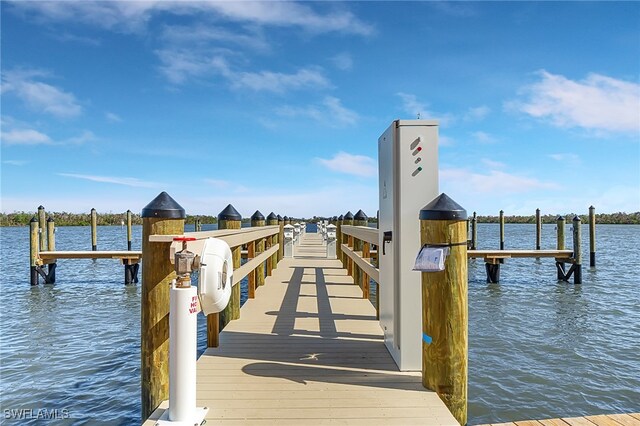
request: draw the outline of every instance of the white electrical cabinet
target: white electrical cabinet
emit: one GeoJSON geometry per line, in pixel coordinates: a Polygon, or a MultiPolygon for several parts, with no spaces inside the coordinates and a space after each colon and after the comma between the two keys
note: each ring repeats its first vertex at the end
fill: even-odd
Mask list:
{"type": "Polygon", "coordinates": [[[385,344],[401,371],[421,371],[421,315],[422,309],[421,274],[412,270],[416,256],[420,248],[419,211],[438,195],[438,122],[431,120],[395,120],[378,140],[379,176],[379,240],[378,253],[380,276],[379,295],[380,322],[384,333],[385,344]]]}

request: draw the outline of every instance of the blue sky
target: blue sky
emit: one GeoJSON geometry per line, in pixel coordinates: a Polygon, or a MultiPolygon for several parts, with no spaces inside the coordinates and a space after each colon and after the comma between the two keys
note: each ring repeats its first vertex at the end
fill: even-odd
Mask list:
{"type": "Polygon", "coordinates": [[[34,210],[40,204],[53,211],[88,212],[93,206],[100,212],[138,211],[164,189],[191,214],[216,214],[230,202],[245,216],[256,210],[296,216],[331,215],[362,209],[371,216],[377,209],[377,138],[394,119],[431,118],[440,120],[440,188],[471,212],[519,214],[585,212],[592,203],[599,212],[640,211],[640,2],[137,2],[2,2],[2,127],[1,132],[2,211],[34,210]]]}

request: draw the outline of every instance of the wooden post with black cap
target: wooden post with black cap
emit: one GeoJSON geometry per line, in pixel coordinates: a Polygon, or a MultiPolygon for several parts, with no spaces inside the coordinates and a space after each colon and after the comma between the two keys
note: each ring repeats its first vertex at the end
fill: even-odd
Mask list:
{"type": "MultiPolygon", "coordinates": [[[[232,320],[240,319],[240,285],[239,283],[232,287],[231,295],[228,306],[219,314],[219,330],[222,330],[232,320]]],[[[230,203],[224,210],[219,213],[217,217],[218,221],[218,229],[241,229],[241,215],[230,203]]],[[[238,269],[241,264],[241,246],[231,247],[233,262],[233,266],[234,270],[238,269]]],[[[214,314],[208,316],[208,328],[213,319],[214,314]]]]}
{"type": "MultiPolygon", "coordinates": [[[[368,290],[364,288],[362,277],[363,272],[354,262],[352,267],[353,273],[354,282],[362,288],[363,293],[363,297],[365,297],[365,293],[368,294],[368,290]]],[[[368,218],[366,214],[362,210],[358,210],[358,212],[354,216],[354,226],[361,226],[365,227],[368,226],[368,218]]],[[[361,252],[363,251],[363,241],[358,239],[354,239],[354,245],[353,250],[361,252]]]]}
{"type": "Polygon", "coordinates": [[[179,235],[184,234],[185,210],[164,191],[142,209],[141,213],[143,225],[142,240],[143,265],[142,278],[141,312],[141,387],[142,419],[147,419],[163,400],[168,399],[169,385],[169,333],[170,283],[176,276],[174,267],[169,257],[171,243],[149,242],[149,235],[179,235]]]}
{"type": "MultiPolygon", "coordinates": [[[[343,251],[341,260],[343,264],[345,269],[347,269],[348,274],[351,275],[352,271],[351,266],[351,260],[343,251]]],[[[349,210],[343,217],[343,225],[352,226],[354,222],[354,215],[349,210]]],[[[342,234],[342,240],[338,243],[343,244],[349,244],[349,240],[351,237],[343,233],[342,234]]]]}
{"type": "Polygon", "coordinates": [[[437,247],[449,247],[449,254],[445,261],[445,270],[437,272],[422,272],[422,370],[423,386],[437,393],[461,425],[467,424],[468,327],[468,289],[466,211],[443,192],[420,211],[421,244],[437,247]]]}
{"type": "Polygon", "coordinates": [[[282,216],[278,214],[277,219],[279,227],[278,240],[280,243],[279,249],[277,254],[278,258],[278,262],[279,262],[283,259],[284,255],[284,220],[282,216]]]}
{"type": "MultiPolygon", "coordinates": [[[[255,271],[256,273],[256,287],[264,286],[265,278],[265,267],[267,262],[264,262],[258,266],[255,271]]],[[[264,227],[266,222],[265,223],[265,218],[259,210],[256,210],[251,217],[251,227],[264,227]]],[[[265,239],[263,238],[256,242],[255,255],[258,256],[265,251],[265,239]]]]}
{"type": "MultiPolygon", "coordinates": [[[[277,268],[278,261],[278,257],[277,252],[272,255],[269,259],[270,264],[268,264],[267,273],[268,276],[271,276],[273,269],[277,268]]],[[[277,215],[272,211],[267,217],[267,226],[277,226],[278,222],[277,215]]],[[[270,241],[269,242],[269,248],[274,245],[279,243],[279,234],[276,234],[269,237],[270,241]]]]}

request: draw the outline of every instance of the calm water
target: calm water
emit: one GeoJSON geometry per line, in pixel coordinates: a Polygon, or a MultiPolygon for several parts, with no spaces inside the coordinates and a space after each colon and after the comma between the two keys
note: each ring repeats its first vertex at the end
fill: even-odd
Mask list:
{"type": "MultiPolygon", "coordinates": [[[[520,419],[640,411],[640,284],[637,275],[640,271],[640,226],[602,226],[598,227],[598,269],[593,271],[584,265],[582,286],[556,282],[553,259],[508,260],[501,268],[501,284],[486,284],[483,261],[469,261],[469,424],[520,419]]],[[[6,424],[4,409],[67,409],[71,419],[59,420],[55,424],[135,424],[139,422],[140,402],[140,286],[123,286],[123,267],[116,261],[59,260],[56,285],[29,286],[28,269],[28,228],[0,228],[1,255],[0,330],[0,360],[1,422],[6,424]]],[[[90,249],[89,227],[62,227],[57,229],[56,242],[58,250],[90,249]]],[[[506,248],[534,248],[535,229],[534,225],[512,225],[506,224],[506,248]]],[[[126,249],[126,231],[120,227],[98,227],[98,245],[101,250],[126,249]]],[[[498,225],[479,224],[479,248],[496,248],[498,244],[498,225]]],[[[544,225],[543,248],[555,248],[554,225],[544,225]]],[[[201,315],[199,323],[199,350],[206,344],[205,323],[201,315]]],[[[141,227],[134,228],[134,249],[140,249],[141,227]]],[[[588,234],[586,226],[583,230],[585,257],[588,266],[588,234]]],[[[571,247],[570,226],[567,226],[567,247],[571,247]]]]}

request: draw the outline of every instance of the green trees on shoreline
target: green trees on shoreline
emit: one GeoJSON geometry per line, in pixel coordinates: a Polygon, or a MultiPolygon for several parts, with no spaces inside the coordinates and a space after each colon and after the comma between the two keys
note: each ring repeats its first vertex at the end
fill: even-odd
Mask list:
{"type": "MultiPolygon", "coordinates": [[[[608,214],[600,213],[596,215],[596,222],[600,224],[640,224],[640,212],[630,213],[619,212],[608,214]]],[[[53,217],[57,226],[90,226],[90,215],[62,212],[47,213],[53,217]]],[[[0,226],[26,226],[37,213],[33,212],[16,212],[12,213],[0,213],[0,226]]],[[[98,213],[98,225],[121,225],[126,219],[126,213],[98,213]]],[[[197,217],[202,224],[217,224],[217,217],[206,215],[193,216],[187,215],[186,224],[194,224],[197,217]]],[[[505,223],[535,223],[535,216],[505,216],[505,223]]],[[[498,223],[498,216],[478,216],[478,223],[498,223]]],[[[543,215],[541,218],[543,223],[555,224],[558,216],[554,215],[543,215]]],[[[132,222],[135,225],[143,224],[139,214],[132,214],[132,222]]],[[[572,221],[575,213],[565,215],[568,224],[572,221]]],[[[583,224],[588,222],[588,214],[580,215],[583,224]]]]}

